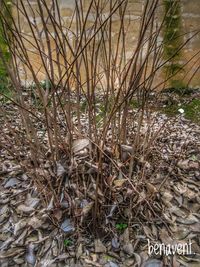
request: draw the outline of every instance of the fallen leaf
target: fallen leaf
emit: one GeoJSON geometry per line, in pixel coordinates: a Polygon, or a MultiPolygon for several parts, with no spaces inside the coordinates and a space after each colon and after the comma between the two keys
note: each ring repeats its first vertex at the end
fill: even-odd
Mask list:
{"type": "Polygon", "coordinates": [[[40,221],[37,217],[33,217],[29,220],[28,225],[35,229],[37,229],[41,227],[44,222],[41,220],[40,221]]]}
{"type": "Polygon", "coordinates": [[[65,233],[69,233],[74,231],[75,229],[70,220],[71,219],[65,219],[61,225],[61,228],[65,233]]]}
{"type": "Polygon", "coordinates": [[[111,261],[109,261],[109,263],[110,267],[119,267],[119,265],[111,261]]]}
{"type": "Polygon", "coordinates": [[[17,255],[19,255],[26,250],[23,248],[13,247],[15,248],[10,248],[9,250],[3,251],[0,252],[0,259],[8,258],[13,257],[17,255]]]}
{"type": "Polygon", "coordinates": [[[113,248],[117,249],[121,246],[120,245],[119,241],[117,237],[113,237],[115,238],[112,238],[111,243],[113,248]]]}
{"type": "Polygon", "coordinates": [[[57,176],[61,176],[65,174],[66,172],[65,168],[60,164],[62,163],[58,163],[56,164],[57,166],[57,176]]]}
{"type": "Polygon", "coordinates": [[[122,187],[123,185],[126,181],[126,179],[116,179],[118,180],[114,180],[114,186],[117,187],[122,187]]]}
{"type": "Polygon", "coordinates": [[[150,183],[146,183],[147,193],[151,195],[156,193],[157,191],[156,187],[150,183]]]}
{"type": "Polygon", "coordinates": [[[110,213],[108,214],[107,218],[112,218],[113,214],[117,207],[116,203],[115,205],[114,203],[111,207],[110,213]]]}
{"type": "Polygon", "coordinates": [[[134,250],[133,245],[130,243],[126,244],[123,246],[123,248],[124,252],[131,256],[132,254],[133,256],[134,250]]]}
{"type": "Polygon", "coordinates": [[[4,187],[7,188],[13,187],[19,184],[21,182],[16,178],[12,178],[10,179],[5,183],[4,187]]]}
{"type": "Polygon", "coordinates": [[[25,219],[23,219],[19,221],[15,224],[14,231],[14,235],[16,236],[22,228],[24,228],[27,224],[27,220],[25,219]]]}
{"type": "Polygon", "coordinates": [[[105,253],[106,252],[106,248],[100,240],[101,239],[96,239],[95,242],[95,252],[98,253],[105,253]]]}
{"type": "Polygon", "coordinates": [[[178,218],[175,220],[179,223],[187,225],[198,223],[200,221],[192,214],[191,213],[188,217],[184,218],[178,218]]]}
{"type": "Polygon", "coordinates": [[[159,260],[155,259],[151,259],[149,260],[144,263],[143,263],[142,267],[163,267],[163,263],[159,260]]]}
{"type": "Polygon", "coordinates": [[[29,207],[34,208],[36,208],[40,200],[39,198],[35,198],[33,197],[29,194],[28,193],[26,200],[24,204],[29,207]]]}
{"type": "Polygon", "coordinates": [[[79,244],[79,245],[76,252],[76,258],[79,259],[83,253],[83,248],[82,244],[79,244]]]}
{"type": "Polygon", "coordinates": [[[18,206],[17,209],[18,211],[26,213],[30,213],[34,211],[35,209],[33,207],[29,207],[23,204],[22,204],[18,206]]]}
{"type": "Polygon", "coordinates": [[[184,170],[186,170],[190,168],[189,164],[189,160],[188,159],[186,160],[180,160],[177,165],[178,165],[178,167],[184,170]]]}
{"type": "Polygon", "coordinates": [[[87,204],[83,206],[82,212],[83,216],[85,216],[89,213],[92,208],[94,204],[93,200],[92,202],[88,203],[87,204]]]}
{"type": "Polygon", "coordinates": [[[72,150],[74,154],[76,154],[80,151],[89,146],[90,144],[89,140],[85,138],[81,139],[78,139],[73,141],[72,150]]]}

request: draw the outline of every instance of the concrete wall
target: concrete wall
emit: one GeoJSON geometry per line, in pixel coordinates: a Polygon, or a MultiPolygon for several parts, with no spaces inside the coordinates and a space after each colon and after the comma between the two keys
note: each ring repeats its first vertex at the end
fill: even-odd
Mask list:
{"type": "MultiPolygon", "coordinates": [[[[126,34],[126,58],[129,59],[136,48],[141,21],[141,17],[144,5],[144,0],[129,0],[126,10],[124,23],[126,34]]],[[[191,87],[200,86],[200,71],[198,68],[200,64],[199,55],[198,55],[192,59],[193,56],[198,53],[200,46],[200,35],[198,32],[187,44],[183,49],[180,60],[180,64],[184,65],[190,59],[190,63],[184,66],[184,72],[177,78],[181,79],[185,79],[185,82],[189,81],[191,76],[195,74],[191,82],[191,87]]],[[[183,34],[182,43],[193,35],[195,31],[200,30],[200,0],[181,0],[181,23],[182,25],[181,34],[183,34]]],[[[28,49],[28,56],[30,57],[34,70],[37,70],[39,79],[42,80],[46,77],[44,68],[41,59],[38,55],[32,35],[28,24],[22,15],[19,16],[19,20],[15,9],[15,17],[17,22],[20,26],[21,31],[27,36],[28,41],[25,41],[26,48],[28,49]]],[[[76,26],[75,18],[72,19],[75,7],[75,0],[58,0],[61,15],[66,35],[73,46],[75,41],[72,31],[76,31],[76,26]]],[[[33,23],[36,23],[41,34],[41,38],[45,38],[42,31],[43,27],[41,19],[38,13],[38,6],[37,1],[31,0],[31,9],[25,1],[24,1],[29,17],[34,17],[33,12],[35,15],[35,22],[33,19],[33,23]]],[[[119,12],[113,15],[112,30],[112,50],[116,49],[117,38],[118,38],[120,25],[119,12]]],[[[91,27],[94,23],[95,19],[93,9],[91,9],[86,26],[86,31],[90,31],[91,27]]],[[[102,18],[107,16],[109,13],[109,5],[110,1],[102,0],[105,4],[102,13],[102,18]]],[[[25,81],[25,79],[30,80],[31,78],[30,70],[26,76],[23,65],[20,65],[21,75],[25,81]]],[[[163,13],[162,0],[160,0],[161,7],[157,13],[157,20],[158,24],[161,22],[163,13]]],[[[86,14],[91,0],[82,0],[83,4],[84,14],[86,14]]],[[[53,40],[51,40],[51,46],[53,58],[56,60],[55,44],[53,40]]],[[[47,22],[47,26],[49,30],[53,35],[54,29],[50,20],[48,18],[47,22]]],[[[159,72],[156,79],[158,83],[163,81],[163,73],[159,72]]],[[[80,68],[84,83],[85,76],[84,68],[80,68]]],[[[45,0],[49,7],[52,3],[52,0],[45,0]]],[[[49,16],[43,7],[43,12],[47,18],[49,16]]],[[[69,51],[66,56],[70,61],[70,52],[69,51]]],[[[44,49],[47,50],[46,42],[44,40],[44,49]]],[[[160,40],[162,40],[162,33],[160,36],[160,40]]],[[[55,65],[55,71],[57,71],[57,67],[55,65]]],[[[148,48],[144,46],[144,50],[148,48]]],[[[64,64],[63,58],[61,61],[64,64]]]]}

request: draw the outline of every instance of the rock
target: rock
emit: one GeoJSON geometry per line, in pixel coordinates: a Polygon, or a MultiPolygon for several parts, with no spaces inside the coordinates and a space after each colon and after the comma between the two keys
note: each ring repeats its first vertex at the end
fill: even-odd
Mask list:
{"type": "Polygon", "coordinates": [[[98,253],[105,253],[106,252],[106,248],[103,244],[99,239],[96,239],[95,242],[95,252],[98,253]]]}

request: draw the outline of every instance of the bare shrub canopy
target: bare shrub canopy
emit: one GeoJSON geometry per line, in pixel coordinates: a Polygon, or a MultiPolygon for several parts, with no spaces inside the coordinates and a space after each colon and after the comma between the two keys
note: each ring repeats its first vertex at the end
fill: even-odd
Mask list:
{"type": "MultiPolygon", "coordinates": [[[[5,1],[1,1],[0,19],[5,41],[12,58],[9,62],[4,59],[2,48],[0,53],[12,82],[13,97],[11,100],[17,105],[20,115],[22,130],[12,132],[16,142],[9,152],[14,154],[27,170],[44,201],[44,205],[62,206],[64,201],[68,203],[65,207],[69,216],[73,216],[77,221],[82,223],[87,216],[95,222],[97,217],[103,220],[110,218],[117,207],[121,211],[125,206],[130,208],[130,219],[137,214],[137,208],[142,204],[156,216],[150,203],[151,199],[142,194],[148,173],[145,163],[152,154],[152,146],[164,125],[160,125],[160,129],[154,129],[154,124],[149,103],[156,100],[157,89],[165,87],[170,75],[165,80],[161,70],[184,46],[197,32],[184,43],[180,43],[172,54],[164,57],[164,41],[160,41],[163,25],[165,25],[165,13],[162,21],[158,23],[157,16],[159,0],[145,1],[140,26],[137,43],[128,58],[126,52],[126,42],[133,37],[131,29],[127,30],[125,19],[128,0],[113,0],[108,3],[99,0],[91,1],[86,13],[83,8],[83,1],[75,0],[75,8],[69,24],[65,24],[60,14],[59,1],[52,0],[50,5],[44,0],[36,1],[36,7],[32,8],[32,1],[17,0],[12,2],[13,13],[5,1]],[[118,31],[114,38],[111,34],[115,16],[119,19],[118,31]],[[38,68],[32,60],[34,52],[39,60],[40,64],[38,68]],[[22,20],[27,26],[30,34],[23,32],[22,20]],[[88,26],[88,17],[92,15],[93,24],[88,26]],[[159,76],[163,77],[157,84],[154,79],[159,76]],[[144,118],[147,123],[144,130],[144,118]],[[105,17],[104,8],[108,10],[105,17]],[[39,17],[40,27],[36,18],[39,17]]],[[[172,76],[176,74],[179,70],[172,72],[172,76]]]]}

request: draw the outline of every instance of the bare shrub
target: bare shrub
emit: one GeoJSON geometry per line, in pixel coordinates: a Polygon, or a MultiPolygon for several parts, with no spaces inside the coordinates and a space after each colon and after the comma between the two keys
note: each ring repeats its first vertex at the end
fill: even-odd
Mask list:
{"type": "MultiPolygon", "coordinates": [[[[150,102],[155,101],[158,89],[164,87],[168,80],[162,78],[156,84],[156,78],[162,75],[161,70],[171,58],[163,59],[163,43],[160,38],[164,20],[158,23],[157,18],[158,0],[150,1],[145,1],[136,45],[128,58],[126,51],[126,42],[133,37],[125,19],[128,0],[113,0],[108,3],[99,0],[91,1],[85,13],[82,1],[75,0],[76,6],[70,22],[66,25],[61,16],[58,1],[52,0],[49,6],[45,0],[37,1],[37,8],[33,8],[30,1],[17,0],[13,2],[14,16],[8,8],[5,1],[1,1],[2,6],[6,9],[9,15],[9,20],[0,10],[1,22],[4,26],[4,36],[9,50],[12,55],[12,62],[5,63],[13,85],[13,103],[17,105],[21,118],[21,130],[11,130],[16,145],[8,149],[21,163],[33,181],[44,201],[44,205],[49,207],[52,202],[53,207],[62,208],[66,201],[65,212],[68,216],[73,216],[77,223],[85,221],[96,224],[98,218],[100,223],[112,216],[115,209],[124,216],[123,210],[129,209],[128,215],[130,220],[137,215],[141,207],[151,212],[154,216],[158,216],[151,206],[155,192],[151,192],[150,197],[146,192],[146,183],[150,176],[147,165],[149,156],[152,156],[152,147],[165,125],[160,125],[159,130],[154,127],[155,119],[152,114],[150,102]],[[119,21],[119,30],[113,39],[112,32],[115,15],[119,21]],[[92,25],[88,26],[88,17],[92,15],[93,21],[92,25]],[[39,63],[32,62],[33,55],[37,55],[39,63]],[[25,23],[29,33],[23,31],[23,23],[25,23]],[[36,17],[39,17],[41,25],[39,27],[36,17]],[[23,155],[23,161],[19,155],[19,150],[23,155]],[[105,4],[108,11],[105,16],[105,4]]],[[[180,45],[177,49],[182,49],[189,39],[185,43],[180,45]]],[[[57,222],[52,213],[53,221],[57,222]]]]}

